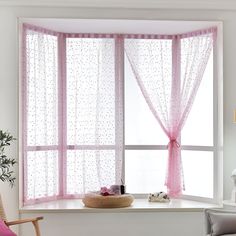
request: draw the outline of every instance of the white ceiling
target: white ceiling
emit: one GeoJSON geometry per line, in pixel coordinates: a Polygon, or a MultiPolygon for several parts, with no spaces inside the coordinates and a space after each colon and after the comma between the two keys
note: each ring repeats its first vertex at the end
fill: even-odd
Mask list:
{"type": "Polygon", "coordinates": [[[69,7],[84,7],[107,8],[121,8],[146,9],[150,8],[155,9],[208,9],[231,10],[236,9],[236,0],[0,0],[0,6],[46,6],[69,7]]]}
{"type": "Polygon", "coordinates": [[[59,32],[70,33],[118,33],[122,34],[129,33],[138,34],[142,33],[147,34],[179,34],[197,30],[202,29],[208,28],[220,24],[219,22],[203,21],[162,21],[140,20],[113,20],[79,19],[56,19],[34,18],[24,18],[19,21],[38,26],[59,32]]]}

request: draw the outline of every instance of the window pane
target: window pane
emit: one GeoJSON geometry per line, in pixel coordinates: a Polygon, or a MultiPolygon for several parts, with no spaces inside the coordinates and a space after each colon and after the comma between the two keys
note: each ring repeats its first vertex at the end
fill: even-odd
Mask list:
{"type": "Polygon", "coordinates": [[[152,150],[125,150],[125,177],[126,191],[130,193],[146,193],[162,191],[166,191],[166,187],[164,186],[166,173],[167,155],[167,151],[161,150],[162,151],[152,150]]]}
{"type": "Polygon", "coordinates": [[[125,141],[126,145],[156,145],[167,144],[168,140],[162,129],[150,110],[146,102],[134,76],[129,62],[125,55],[125,141]]]}
{"type": "Polygon", "coordinates": [[[114,39],[79,38],[67,38],[67,129],[67,136],[68,144],[92,145],[98,144],[115,145],[115,73],[114,50],[114,39]]]}
{"type": "Polygon", "coordinates": [[[187,119],[184,127],[181,134],[181,139],[182,145],[192,145],[213,146],[213,55],[211,54],[209,61],[207,66],[201,83],[191,110],[187,119]]]}
{"type": "Polygon", "coordinates": [[[26,80],[27,92],[26,97],[27,141],[27,145],[31,146],[42,145],[56,145],[58,142],[58,75],[58,58],[57,37],[39,32],[30,31],[27,31],[26,44],[26,80]]]}
{"type": "Polygon", "coordinates": [[[95,191],[99,190],[103,186],[109,186],[115,184],[116,169],[115,168],[115,151],[113,150],[68,150],[67,153],[67,194],[81,194],[85,192],[91,191],[95,191]]]}
{"type": "Polygon", "coordinates": [[[58,194],[58,151],[29,151],[27,154],[27,177],[26,175],[27,181],[27,190],[26,188],[27,199],[34,199],[47,197],[54,196],[58,194]]]}
{"type": "Polygon", "coordinates": [[[213,198],[213,152],[197,151],[182,151],[182,157],[184,173],[185,185],[186,191],[185,189],[184,194],[189,195],[204,197],[213,198]]]}

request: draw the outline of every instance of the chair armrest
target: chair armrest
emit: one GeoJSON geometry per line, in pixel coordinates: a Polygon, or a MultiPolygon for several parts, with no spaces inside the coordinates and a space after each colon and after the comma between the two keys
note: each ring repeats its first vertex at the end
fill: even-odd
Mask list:
{"type": "Polygon", "coordinates": [[[40,220],[44,219],[42,218],[44,217],[35,217],[37,218],[23,219],[17,220],[15,221],[5,222],[7,226],[15,225],[24,223],[33,222],[40,220]]]}

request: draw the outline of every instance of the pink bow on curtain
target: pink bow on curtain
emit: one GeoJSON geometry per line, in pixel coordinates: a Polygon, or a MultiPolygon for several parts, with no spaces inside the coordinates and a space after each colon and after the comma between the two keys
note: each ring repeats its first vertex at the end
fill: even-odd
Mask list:
{"type": "Polygon", "coordinates": [[[168,194],[173,197],[177,197],[183,192],[181,191],[185,189],[183,178],[183,173],[181,157],[181,151],[179,142],[176,141],[176,139],[171,139],[168,144],[168,164],[167,175],[165,185],[167,186],[168,190],[168,194]],[[170,173],[175,173],[173,174],[170,173]]]}
{"type": "Polygon", "coordinates": [[[169,196],[176,197],[181,195],[184,188],[183,170],[182,166],[180,141],[181,131],[184,125],[190,111],[203,76],[213,45],[216,34],[216,28],[210,28],[210,29],[193,32],[187,34],[170,36],[168,35],[160,36],[154,39],[149,39],[142,35],[135,36],[131,39],[126,39],[125,44],[125,51],[138,84],[145,99],[151,111],[169,139],[168,148],[168,163],[166,179],[165,183],[167,187],[169,196]]]}

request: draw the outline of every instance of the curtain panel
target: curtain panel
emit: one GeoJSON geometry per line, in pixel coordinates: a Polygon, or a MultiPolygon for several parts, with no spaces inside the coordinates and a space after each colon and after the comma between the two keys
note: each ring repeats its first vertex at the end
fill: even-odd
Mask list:
{"type": "Polygon", "coordinates": [[[169,155],[166,183],[170,196],[179,196],[183,188],[183,173],[181,161],[181,132],[191,108],[213,45],[216,34],[216,28],[208,29],[181,35],[79,34],[59,33],[31,25],[23,24],[22,75],[22,138],[24,178],[24,204],[31,204],[48,200],[81,197],[85,192],[98,190],[103,186],[121,183],[123,174],[124,131],[124,53],[126,53],[138,84],[151,111],[169,139],[168,147],[169,155]]]}
{"type": "Polygon", "coordinates": [[[120,66],[123,48],[123,40],[113,35],[104,35],[62,34],[26,24],[23,27],[23,81],[22,85],[23,115],[23,125],[24,185],[24,204],[29,204],[56,199],[81,197],[86,192],[98,190],[103,186],[121,183],[123,144],[123,80],[120,66]]]}
{"type": "Polygon", "coordinates": [[[171,37],[163,37],[159,40],[149,39],[138,37],[125,40],[125,51],[140,89],[151,111],[161,127],[163,131],[169,139],[168,148],[168,159],[166,179],[166,183],[168,194],[172,197],[179,197],[184,189],[184,184],[183,171],[181,157],[181,131],[185,123],[195,98],[197,91],[199,87],[216,38],[216,28],[195,32],[188,33],[183,35],[175,35],[171,37]]]}

